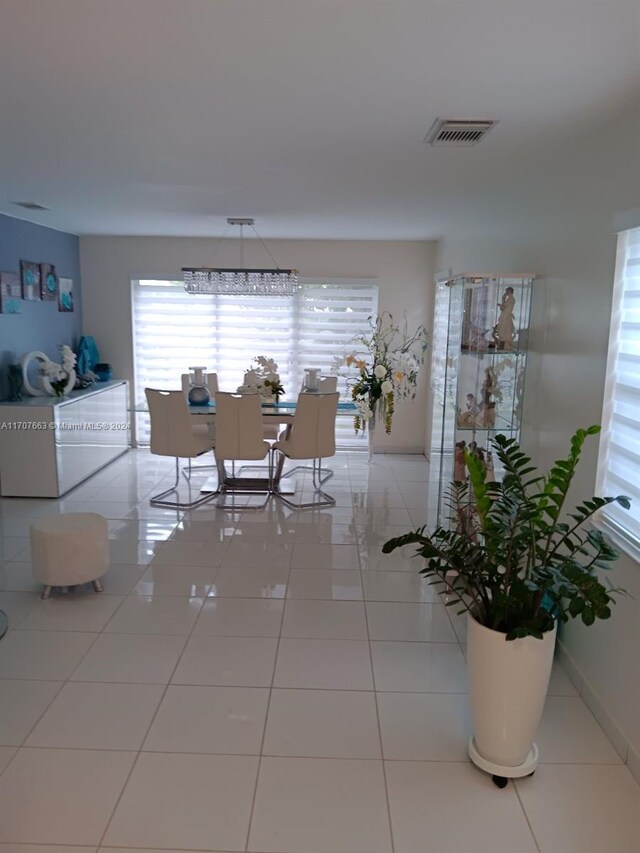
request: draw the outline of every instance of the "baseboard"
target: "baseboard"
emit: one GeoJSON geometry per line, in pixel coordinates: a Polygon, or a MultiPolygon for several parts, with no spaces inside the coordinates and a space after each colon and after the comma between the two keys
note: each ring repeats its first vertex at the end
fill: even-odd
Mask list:
{"type": "Polygon", "coordinates": [[[622,760],[628,767],[635,779],[640,785],[640,756],[631,744],[624,733],[614,721],[600,698],[588,681],[562,641],[558,639],[556,651],[556,655],[574,686],[601,727],[622,760]]]}

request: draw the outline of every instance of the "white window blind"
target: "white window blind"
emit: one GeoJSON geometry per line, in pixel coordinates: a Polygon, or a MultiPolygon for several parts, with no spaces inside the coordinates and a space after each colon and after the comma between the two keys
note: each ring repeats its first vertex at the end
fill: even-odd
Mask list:
{"type": "Polygon", "coordinates": [[[601,495],[626,495],[632,498],[631,509],[626,510],[614,503],[603,510],[605,518],[636,544],[640,546],[640,227],[619,234],[613,298],[609,351],[598,464],[597,493],[601,495]]]}
{"type": "MultiPolygon", "coordinates": [[[[326,376],[331,373],[335,357],[347,354],[352,337],[368,329],[368,317],[377,313],[379,287],[371,280],[303,281],[299,295],[290,297],[193,295],[186,293],[182,281],[134,280],[133,285],[135,400],[143,401],[145,387],[168,389],[180,387],[180,377],[193,365],[205,365],[210,372],[217,372],[220,390],[233,391],[240,385],[255,356],[262,355],[276,360],[287,399],[296,399],[303,380],[305,368],[316,367],[326,376]]],[[[364,446],[364,440],[354,435],[352,419],[339,417],[336,426],[337,444],[342,447],[364,446]]],[[[139,445],[149,442],[148,416],[137,415],[137,438],[139,445]]],[[[339,378],[338,387],[342,400],[347,399],[344,380],[339,378]]]]}

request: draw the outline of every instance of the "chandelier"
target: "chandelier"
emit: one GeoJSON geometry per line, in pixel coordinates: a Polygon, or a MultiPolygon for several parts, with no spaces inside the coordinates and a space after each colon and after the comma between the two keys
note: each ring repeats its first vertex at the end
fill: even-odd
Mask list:
{"type": "Polygon", "coordinates": [[[222,295],[254,295],[287,296],[297,294],[299,287],[297,270],[279,268],[269,250],[256,231],[253,218],[227,218],[227,224],[240,226],[240,268],[182,268],[186,292],[193,294],[222,295]],[[244,261],[243,226],[250,226],[273,263],[275,268],[265,269],[244,269],[244,261]]]}

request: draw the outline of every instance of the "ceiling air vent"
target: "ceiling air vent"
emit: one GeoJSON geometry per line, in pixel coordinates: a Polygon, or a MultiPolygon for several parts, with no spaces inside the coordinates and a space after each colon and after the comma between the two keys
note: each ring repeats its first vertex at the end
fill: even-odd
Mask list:
{"type": "Polygon", "coordinates": [[[425,142],[435,146],[473,146],[479,143],[484,137],[498,122],[494,120],[479,120],[445,119],[437,118],[424,139],[425,142]]]}
{"type": "Polygon", "coordinates": [[[46,211],[51,209],[47,207],[35,202],[31,201],[26,201],[22,202],[12,202],[13,205],[19,206],[28,210],[46,211]]]}

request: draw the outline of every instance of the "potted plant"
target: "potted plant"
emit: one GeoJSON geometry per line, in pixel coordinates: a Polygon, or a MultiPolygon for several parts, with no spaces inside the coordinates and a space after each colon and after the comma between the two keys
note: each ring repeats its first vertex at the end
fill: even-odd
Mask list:
{"type": "Polygon", "coordinates": [[[427,560],[420,572],[447,596],[446,605],[461,605],[460,613],[468,613],[467,659],[473,732],[468,751],[473,762],[493,775],[494,782],[503,788],[509,778],[530,775],[536,767],[539,752],[533,741],[542,715],[552,664],[557,624],[579,616],[586,626],[610,617],[615,594],[625,592],[600,579],[598,570],[607,569],[619,555],[605,535],[587,523],[602,507],[614,501],[629,509],[628,497],[594,497],[579,504],[568,514],[564,507],[585,440],[600,431],[599,425],[575,432],[567,458],[555,462],[547,475],[541,475],[514,439],[499,434],[491,441],[504,473],[501,482],[488,482],[484,463],[477,456],[465,451],[464,459],[469,473],[469,482],[453,482],[450,495],[453,520],[458,520],[457,529],[438,528],[430,534],[422,527],[385,543],[384,554],[407,544],[417,544],[417,553],[427,560]]]}

